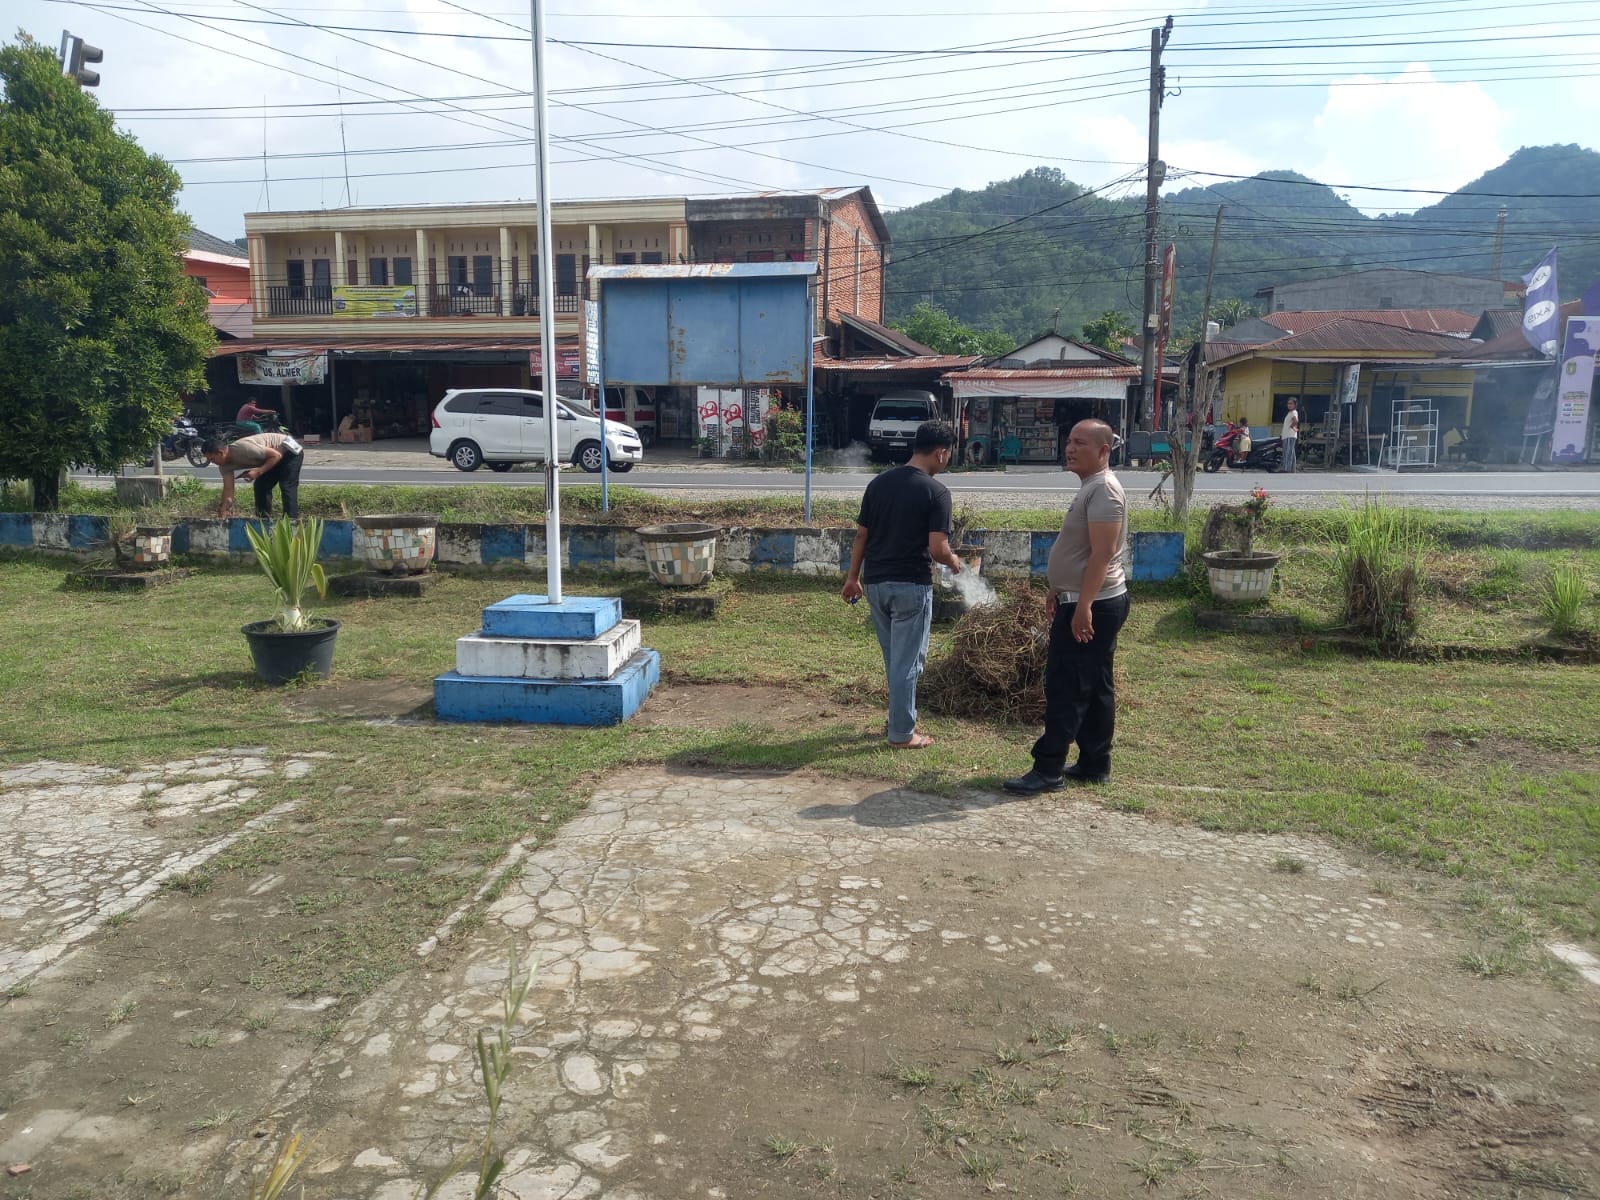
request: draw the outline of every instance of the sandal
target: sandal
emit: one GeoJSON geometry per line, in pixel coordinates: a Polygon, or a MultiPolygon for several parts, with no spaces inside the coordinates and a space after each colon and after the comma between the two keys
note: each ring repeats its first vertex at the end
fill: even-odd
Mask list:
{"type": "Polygon", "coordinates": [[[921,749],[929,747],[935,744],[935,739],[929,735],[914,733],[908,741],[900,743],[888,742],[889,747],[897,749],[921,749]]]}

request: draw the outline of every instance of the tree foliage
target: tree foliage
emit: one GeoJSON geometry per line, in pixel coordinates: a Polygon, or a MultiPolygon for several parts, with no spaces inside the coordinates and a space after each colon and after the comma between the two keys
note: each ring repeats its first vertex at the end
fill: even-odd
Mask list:
{"type": "Polygon", "coordinates": [[[170,166],[115,129],[111,117],[61,71],[53,52],[22,35],[17,44],[0,47],[0,356],[0,478],[32,479],[37,508],[54,508],[60,470],[77,464],[108,470],[147,454],[181,409],[180,393],[200,387],[206,355],[214,342],[203,288],[183,274],[181,257],[190,223],[173,206],[181,180],[170,166]]]}
{"type": "MultiPolygon", "coordinates": [[[[1334,189],[1292,172],[1273,171],[1248,179],[1169,191],[1161,199],[1159,239],[1177,247],[1174,329],[1198,329],[1216,210],[1225,206],[1211,314],[1226,326],[1230,300],[1244,306],[1263,287],[1382,267],[1488,278],[1491,274],[1499,206],[1508,208],[1500,277],[1512,280],[1532,268],[1554,243],[1560,242],[1563,295],[1576,296],[1600,275],[1600,238],[1592,196],[1600,193],[1600,152],[1571,145],[1524,148],[1465,188],[1413,213],[1369,216],[1334,189]]],[[[1139,312],[1142,294],[1144,195],[1115,199],[1089,193],[1054,168],[1038,168],[978,191],[960,190],[887,215],[895,251],[888,298],[892,317],[919,303],[939,307],[970,328],[1000,329],[1023,340],[1044,329],[1078,329],[1108,311],[1139,312]]]]}
{"type": "Polygon", "coordinates": [[[1124,339],[1133,337],[1138,331],[1132,319],[1120,311],[1110,309],[1083,325],[1082,334],[1085,341],[1120,354],[1124,339]]]}
{"type": "Polygon", "coordinates": [[[916,304],[903,321],[892,326],[915,340],[943,354],[995,357],[1001,356],[1017,346],[1016,340],[1001,330],[980,331],[972,329],[958,321],[943,309],[928,303],[916,304]]]}

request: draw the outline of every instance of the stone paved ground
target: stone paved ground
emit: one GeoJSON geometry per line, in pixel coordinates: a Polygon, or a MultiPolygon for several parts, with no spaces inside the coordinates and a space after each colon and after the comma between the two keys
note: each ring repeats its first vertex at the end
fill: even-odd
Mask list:
{"type": "MultiPolygon", "coordinates": [[[[951,799],[810,775],[737,775],[643,768],[604,780],[587,809],[541,849],[510,848],[515,880],[459,950],[419,945],[416,970],[367,998],[332,1038],[253,1043],[241,1033],[203,1062],[240,1120],[187,1125],[120,1076],[92,1096],[60,1095],[54,1047],[30,1041],[31,1019],[0,1030],[7,1101],[0,1104],[0,1163],[77,1164],[82,1193],[39,1173],[36,1198],[96,1194],[96,1179],[186,1180],[181,1195],[234,1195],[291,1130],[315,1131],[306,1196],[403,1200],[471,1143],[484,1124],[472,1039],[498,1022],[511,949],[543,957],[519,1027],[499,1134],[510,1164],[500,1194],[510,1200],[678,1200],[685,1197],[806,1196],[1131,1195],[1169,1178],[1182,1195],[1512,1197],[1528,1180],[1583,1195],[1600,1175],[1600,991],[1577,978],[1474,979],[1460,965],[1475,944],[1443,882],[1404,880],[1305,837],[1222,835],[1149,821],[1073,795],[1019,801],[984,791],[951,799]],[[227,1067],[256,1044],[269,1056],[227,1067]]],[[[128,774],[40,764],[4,775],[6,946],[50,947],[47,958],[10,961],[39,985],[26,1004],[61,1005],[105,975],[88,931],[218,842],[175,856],[161,825],[242,801],[263,773],[317,770],[307,758],[276,764],[239,752],[128,774]]],[[[231,904],[187,926],[202,941],[269,918],[231,904]]],[[[155,931],[174,899],[157,895],[139,921],[155,931]]],[[[470,1196],[470,1179],[456,1176],[439,1195],[470,1196]]],[[[393,825],[394,853],[404,856],[405,826],[393,825]]],[[[145,1009],[161,1010],[159,972],[145,1009]]]]}

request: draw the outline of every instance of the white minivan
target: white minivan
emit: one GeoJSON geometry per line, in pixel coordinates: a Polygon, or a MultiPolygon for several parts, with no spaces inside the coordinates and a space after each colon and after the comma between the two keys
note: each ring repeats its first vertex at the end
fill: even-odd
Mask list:
{"type": "MultiPolygon", "coordinates": [[[[430,455],[449,459],[460,471],[474,471],[486,463],[494,471],[506,471],[519,462],[544,462],[547,445],[543,394],[534,390],[501,388],[447,390],[431,416],[430,455]]],[[[557,444],[560,461],[571,461],[590,473],[601,471],[601,428],[599,416],[576,401],[558,398],[557,444]]],[[[644,457],[640,437],[633,427],[607,420],[605,430],[610,470],[627,472],[644,457]]]]}

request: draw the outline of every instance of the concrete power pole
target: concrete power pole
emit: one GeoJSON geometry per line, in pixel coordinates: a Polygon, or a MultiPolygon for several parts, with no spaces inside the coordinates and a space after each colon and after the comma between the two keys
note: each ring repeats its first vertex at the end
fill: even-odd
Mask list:
{"type": "Polygon", "coordinates": [[[1155,364],[1159,317],[1158,300],[1161,266],[1158,250],[1159,216],[1159,192],[1165,176],[1165,164],[1161,162],[1159,151],[1159,122],[1164,90],[1164,69],[1161,63],[1162,52],[1172,32],[1173,22],[1169,15],[1162,28],[1151,30],[1151,48],[1149,106],[1149,143],[1148,154],[1142,337],[1140,422],[1152,420],[1155,397],[1155,364]]]}

